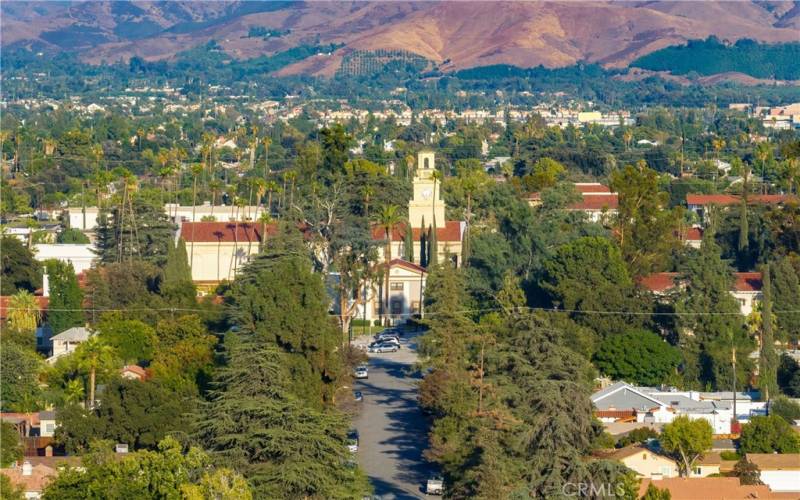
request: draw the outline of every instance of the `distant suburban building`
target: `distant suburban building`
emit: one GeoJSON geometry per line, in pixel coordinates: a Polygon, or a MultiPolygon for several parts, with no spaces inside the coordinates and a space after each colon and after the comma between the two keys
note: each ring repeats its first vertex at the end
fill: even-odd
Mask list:
{"type": "MultiPolygon", "coordinates": [[[[600,223],[608,221],[609,217],[617,213],[619,204],[618,193],[614,192],[607,186],[600,183],[574,183],[575,190],[581,195],[581,201],[572,204],[566,207],[567,210],[580,211],[586,214],[591,221],[600,223]]],[[[541,205],[541,194],[537,192],[528,194],[527,202],[533,207],[541,205]]]]}
{"type": "MultiPolygon", "coordinates": [[[[747,316],[751,314],[755,307],[757,301],[761,301],[762,277],[761,272],[735,272],[731,294],[738,302],[742,315],[747,316]]],[[[682,286],[680,282],[680,273],[670,272],[664,272],[660,273],[655,273],[644,277],[639,280],[640,285],[647,289],[657,296],[665,296],[671,290],[678,286],[682,286]]]]}
{"type": "Polygon", "coordinates": [[[257,222],[262,214],[266,212],[266,208],[260,205],[252,205],[237,207],[234,205],[212,205],[208,202],[195,206],[186,206],[168,203],[164,205],[164,211],[173,223],[179,224],[186,222],[201,222],[205,221],[230,222],[237,221],[244,222],[248,221],[253,222],[257,222]]]}
{"type": "Polygon", "coordinates": [[[648,478],[642,479],[639,485],[639,497],[643,496],[651,484],[661,490],[668,490],[671,500],[715,500],[754,499],[763,500],[784,499],[788,500],[792,498],[779,493],[774,493],[765,485],[741,485],[738,477],[712,477],[696,478],[675,477],[658,480],[652,480],[648,478]]]}
{"type": "Polygon", "coordinates": [[[47,360],[48,363],[53,363],[59,358],[70,353],[74,352],[78,345],[88,340],[92,333],[85,327],[73,327],[50,338],[52,345],[52,354],[47,360]]]}
{"type": "Polygon", "coordinates": [[[97,256],[94,251],[94,246],[90,244],[34,244],[33,249],[35,259],[42,262],[53,259],[72,264],[76,274],[79,274],[89,269],[97,258],[97,256]]]}
{"type": "MultiPolygon", "coordinates": [[[[687,194],[686,197],[687,208],[697,214],[700,219],[705,221],[707,208],[712,205],[723,207],[739,206],[742,201],[741,195],[723,194],[687,194]]],[[[792,202],[798,202],[798,197],[791,195],[769,194],[765,195],[757,194],[750,194],[747,198],[748,205],[779,205],[792,202]]]]}
{"type": "Polygon", "coordinates": [[[65,210],[65,217],[68,227],[81,230],[82,231],[93,231],[97,225],[97,221],[100,211],[98,207],[70,207],[65,210]]]}
{"type": "MultiPolygon", "coordinates": [[[[590,397],[595,409],[595,415],[601,422],[610,423],[621,421],[660,424],[671,423],[676,416],[685,415],[692,419],[706,419],[716,435],[726,435],[731,433],[733,417],[733,394],[729,392],[708,393],[695,391],[662,390],[649,387],[636,387],[624,382],[618,382],[596,392],[590,397]]],[[[766,403],[753,401],[753,395],[746,393],[736,393],[737,413],[736,420],[747,421],[752,415],[762,415],[766,413],[766,403]]]]}

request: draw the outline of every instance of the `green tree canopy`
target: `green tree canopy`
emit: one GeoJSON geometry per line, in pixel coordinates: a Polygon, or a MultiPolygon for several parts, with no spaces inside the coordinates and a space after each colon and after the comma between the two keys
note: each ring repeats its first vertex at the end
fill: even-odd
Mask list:
{"type": "Polygon", "coordinates": [[[50,284],[50,295],[48,309],[47,321],[55,335],[75,326],[81,326],[86,322],[82,308],[83,304],[83,293],[79,286],[72,264],[54,260],[46,262],[46,267],[50,284]]]}
{"type": "Polygon", "coordinates": [[[740,450],[745,453],[800,453],[800,436],[792,429],[790,424],[783,418],[777,415],[751,417],[751,421],[742,427],[740,442],[740,450]]]}
{"type": "Polygon", "coordinates": [[[667,377],[674,373],[682,359],[680,352],[674,347],[670,345],[656,334],[645,330],[634,330],[621,334],[608,336],[601,343],[593,358],[595,365],[604,374],[616,380],[624,380],[634,384],[651,386],[663,383],[667,377]]]}
{"type": "Polygon", "coordinates": [[[0,277],[0,295],[12,295],[21,290],[33,292],[40,287],[42,283],[41,264],[35,260],[31,251],[22,244],[16,237],[3,235],[0,241],[0,246],[2,250],[2,273],[0,277]]]}
{"type": "Polygon", "coordinates": [[[683,477],[688,477],[694,463],[702,454],[711,449],[713,428],[705,419],[691,419],[687,416],[679,416],[663,428],[660,439],[661,446],[664,450],[673,455],[679,464],[679,468],[683,477]]]}

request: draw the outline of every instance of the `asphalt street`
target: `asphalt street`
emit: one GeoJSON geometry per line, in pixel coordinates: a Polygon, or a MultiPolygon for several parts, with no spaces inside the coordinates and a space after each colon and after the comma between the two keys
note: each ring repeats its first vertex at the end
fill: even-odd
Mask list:
{"type": "Polygon", "coordinates": [[[359,444],[358,459],[361,466],[368,475],[375,489],[374,494],[383,499],[407,499],[426,498],[423,492],[424,486],[433,469],[421,456],[427,445],[428,424],[417,404],[417,384],[420,379],[418,374],[412,373],[412,367],[417,359],[413,337],[402,340],[402,348],[395,353],[369,354],[369,379],[356,381],[355,389],[362,391],[364,397],[359,413],[354,420],[354,424],[359,433],[359,444]]]}

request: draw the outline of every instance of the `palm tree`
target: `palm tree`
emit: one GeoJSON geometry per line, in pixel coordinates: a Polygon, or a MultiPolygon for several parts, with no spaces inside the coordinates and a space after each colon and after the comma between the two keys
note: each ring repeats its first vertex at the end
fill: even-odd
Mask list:
{"type": "Polygon", "coordinates": [[[10,297],[8,308],[7,323],[8,330],[21,334],[29,335],[34,334],[40,320],[41,316],[39,308],[39,304],[35,296],[26,290],[21,290],[14,295],[10,297]]]}
{"type": "Polygon", "coordinates": [[[396,205],[382,205],[377,217],[378,224],[384,231],[386,243],[384,259],[385,263],[384,283],[384,303],[382,308],[385,320],[385,324],[389,326],[389,316],[388,312],[389,300],[389,291],[390,263],[392,259],[392,254],[391,247],[393,230],[403,219],[400,213],[400,208],[396,205]]]}
{"type": "Polygon", "coordinates": [[[364,198],[364,202],[365,216],[368,220],[369,216],[369,206],[371,198],[375,193],[375,189],[371,186],[364,186],[362,190],[362,194],[364,198]]]}
{"type": "Polygon", "coordinates": [[[266,136],[262,139],[262,143],[264,146],[265,151],[264,170],[264,181],[268,180],[269,176],[268,155],[270,145],[272,141],[270,137],[266,136]]]}
{"type": "Polygon", "coordinates": [[[107,344],[97,335],[92,335],[86,341],[81,343],[75,351],[75,355],[78,361],[78,368],[89,374],[89,408],[93,408],[95,401],[95,393],[97,372],[105,369],[113,364],[115,360],[115,350],[107,344]]]}
{"type": "Polygon", "coordinates": [[[190,248],[190,266],[194,265],[193,258],[194,240],[195,240],[194,236],[196,217],[196,205],[197,185],[197,181],[198,177],[202,174],[203,168],[202,164],[196,164],[192,166],[193,187],[192,210],[192,219],[191,221],[192,225],[192,229],[191,233],[192,240],[190,248]]]}
{"type": "Polygon", "coordinates": [[[277,192],[280,186],[274,180],[270,180],[265,183],[265,187],[267,194],[267,213],[272,214],[272,198],[273,192],[277,192]]]}
{"type": "Polygon", "coordinates": [[[211,191],[212,197],[211,211],[211,215],[213,218],[214,205],[215,207],[217,197],[223,186],[221,180],[215,179],[209,182],[209,187],[211,191]]]}

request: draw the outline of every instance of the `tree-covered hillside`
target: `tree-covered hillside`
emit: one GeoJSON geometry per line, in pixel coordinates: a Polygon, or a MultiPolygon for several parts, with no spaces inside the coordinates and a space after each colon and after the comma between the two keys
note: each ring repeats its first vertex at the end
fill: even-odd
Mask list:
{"type": "Polygon", "coordinates": [[[740,72],[759,78],[771,78],[785,80],[793,80],[800,79],[800,43],[772,44],[761,44],[749,39],[742,39],[730,46],[712,36],[705,40],[690,40],[687,45],[671,46],[644,56],[633,62],[632,66],[658,71],[670,71],[675,74],[686,74],[692,72],[707,75],[729,72],[740,72]]]}

